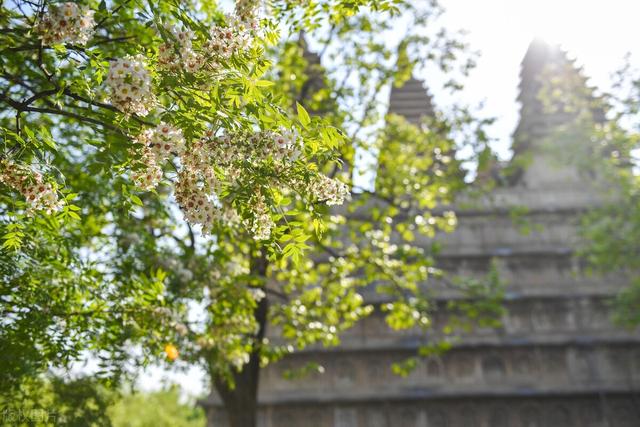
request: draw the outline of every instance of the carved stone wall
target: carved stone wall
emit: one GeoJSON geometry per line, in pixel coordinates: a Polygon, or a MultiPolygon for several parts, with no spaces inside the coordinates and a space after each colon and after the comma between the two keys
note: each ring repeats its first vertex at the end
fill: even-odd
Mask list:
{"type": "Polygon", "coordinates": [[[319,398],[341,399],[396,398],[409,394],[419,393],[426,396],[449,396],[453,393],[484,395],[500,392],[504,394],[519,394],[525,387],[529,393],[567,392],[632,391],[640,388],[640,342],[633,344],[600,344],[575,342],[551,345],[509,346],[480,346],[458,347],[442,355],[421,359],[415,369],[405,378],[392,373],[391,365],[414,355],[412,350],[388,350],[344,351],[298,354],[266,371],[262,378],[266,402],[303,401],[319,398]],[[311,362],[321,363],[325,373],[293,380],[285,380],[282,375],[289,369],[299,369],[311,362]]]}
{"type": "MultiPolygon", "coordinates": [[[[497,329],[485,329],[477,328],[468,332],[461,331],[457,334],[466,345],[490,344],[495,345],[515,345],[543,343],[560,343],[578,340],[587,340],[605,339],[609,341],[621,340],[622,342],[640,340],[638,332],[616,328],[611,319],[613,312],[607,296],[597,295],[532,296],[511,295],[504,303],[506,314],[501,320],[502,326],[497,329]]],[[[394,348],[415,348],[419,345],[439,336],[436,332],[425,332],[419,329],[413,329],[397,331],[392,330],[386,325],[383,313],[378,310],[341,335],[341,349],[394,348]]],[[[448,313],[444,310],[436,310],[431,320],[434,331],[439,331],[448,321],[448,313]]],[[[278,337],[275,333],[270,337],[274,342],[278,342],[278,337]]],[[[444,306],[446,300],[439,303],[444,306]]],[[[315,352],[316,348],[309,350],[315,352]]]]}
{"type": "MultiPolygon", "coordinates": [[[[482,398],[471,397],[460,400],[445,399],[425,401],[415,400],[393,401],[378,400],[374,402],[359,403],[275,406],[262,407],[260,414],[260,427],[302,426],[311,427],[527,427],[637,427],[638,399],[624,395],[590,396],[569,396],[559,395],[547,397],[531,397],[513,398],[505,396],[482,398]]],[[[220,427],[227,427],[223,412],[219,411],[215,413],[221,420],[220,427]]]]}
{"type": "MultiPolygon", "coordinates": [[[[584,427],[640,426],[640,332],[618,329],[611,321],[612,309],[608,299],[626,284],[623,275],[588,276],[569,250],[558,250],[558,236],[539,237],[533,251],[506,230],[501,235],[502,243],[487,230],[485,244],[471,251],[461,243],[447,248],[440,264],[452,274],[481,276],[487,272],[492,261],[497,261],[501,279],[507,282],[506,313],[498,330],[478,329],[459,334],[460,340],[448,353],[419,360],[418,366],[405,378],[392,373],[391,365],[414,355],[419,346],[438,337],[419,330],[393,331],[388,328],[380,311],[376,311],[343,335],[341,347],[335,349],[311,348],[286,358],[262,371],[260,395],[260,427],[370,427],[412,426],[421,427],[584,427]],[[312,362],[320,364],[325,369],[298,379],[285,379],[284,372],[299,369],[312,362]]],[[[473,228],[489,230],[506,227],[498,215],[485,215],[484,224],[473,215],[473,228]]],[[[226,426],[226,421],[218,400],[213,396],[207,409],[217,414],[213,426],[226,426]]],[[[432,320],[435,332],[447,322],[447,310],[436,310],[432,320]]],[[[432,283],[437,300],[443,307],[450,296],[432,283]]],[[[562,214],[552,213],[543,215],[561,223],[562,214]]],[[[470,217],[461,216],[461,229],[470,228],[464,223],[470,217]]],[[[575,228],[574,216],[570,215],[566,222],[575,228]]],[[[277,331],[271,330],[271,340],[278,341],[277,331]]],[[[575,229],[562,235],[575,235],[575,229]]]]}
{"type": "MultiPolygon", "coordinates": [[[[481,276],[487,272],[492,261],[497,261],[501,279],[507,282],[506,312],[500,329],[477,329],[459,334],[460,340],[450,352],[420,360],[415,370],[405,377],[392,374],[391,365],[414,355],[419,346],[438,337],[419,330],[393,331],[388,328],[380,311],[376,311],[343,335],[341,347],[334,349],[311,347],[262,370],[260,395],[260,427],[308,426],[313,427],[389,427],[393,426],[440,427],[520,427],[591,426],[595,427],[640,426],[640,332],[618,329],[611,321],[612,309],[608,299],[626,283],[623,275],[587,276],[569,250],[557,250],[555,237],[540,238],[535,251],[529,250],[507,231],[502,233],[504,241],[485,245],[478,253],[453,245],[446,250],[440,264],[453,274],[481,276]],[[299,369],[312,362],[320,364],[325,369],[298,379],[285,379],[284,372],[299,369]],[[509,245],[521,245],[517,251],[509,245]]],[[[217,413],[213,426],[226,426],[226,421],[218,400],[213,396],[208,410],[217,413]]],[[[447,322],[447,310],[436,310],[432,322],[436,331],[447,322]]],[[[432,283],[438,303],[444,306],[450,296],[432,283]]],[[[485,215],[483,227],[488,230],[499,215],[485,215]]],[[[278,341],[277,331],[271,330],[271,340],[278,341]]],[[[464,215],[461,220],[461,229],[467,227],[464,215]]],[[[493,228],[505,227],[499,220],[493,228]]],[[[553,213],[554,221],[561,221],[561,217],[553,213]]],[[[576,224],[571,215],[566,223],[576,224]]],[[[474,224],[483,223],[473,216],[474,224]]]]}

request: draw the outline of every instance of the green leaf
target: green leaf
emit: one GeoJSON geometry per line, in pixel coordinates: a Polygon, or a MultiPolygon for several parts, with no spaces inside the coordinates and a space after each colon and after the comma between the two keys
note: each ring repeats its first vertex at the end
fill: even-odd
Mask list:
{"type": "Polygon", "coordinates": [[[14,231],[16,232],[12,232],[6,233],[3,237],[4,241],[2,245],[3,249],[16,250],[20,249],[22,241],[22,237],[24,237],[24,233],[18,231],[14,231]]]}
{"type": "Polygon", "coordinates": [[[79,220],[82,218],[75,212],[71,210],[66,211],[67,215],[74,219],[79,220]]]}
{"type": "Polygon", "coordinates": [[[296,102],[298,117],[301,123],[304,127],[307,127],[310,123],[311,119],[308,113],[305,109],[300,103],[296,102]]]}
{"type": "Polygon", "coordinates": [[[137,196],[133,194],[130,194],[129,197],[131,201],[135,204],[139,206],[143,206],[143,203],[141,199],[137,196]]]}
{"type": "Polygon", "coordinates": [[[55,143],[50,132],[45,126],[41,126],[39,130],[39,134],[40,138],[44,141],[45,144],[54,150],[57,150],[55,143]]]}
{"type": "Polygon", "coordinates": [[[275,83],[271,81],[265,80],[258,80],[255,82],[255,86],[260,87],[268,87],[274,85],[275,83]]]}
{"type": "Polygon", "coordinates": [[[35,135],[33,131],[28,127],[27,126],[23,126],[22,130],[28,137],[31,141],[35,141],[35,135]]]}

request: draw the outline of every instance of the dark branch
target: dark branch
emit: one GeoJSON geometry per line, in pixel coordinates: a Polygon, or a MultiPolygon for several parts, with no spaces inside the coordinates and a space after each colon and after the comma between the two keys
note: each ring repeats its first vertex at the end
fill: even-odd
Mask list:
{"type": "Polygon", "coordinates": [[[34,112],[46,114],[60,115],[76,119],[81,122],[98,125],[122,135],[126,134],[119,128],[115,126],[96,119],[60,109],[58,108],[45,108],[31,107],[24,103],[16,101],[5,95],[0,95],[0,99],[19,112],[34,112]]]}

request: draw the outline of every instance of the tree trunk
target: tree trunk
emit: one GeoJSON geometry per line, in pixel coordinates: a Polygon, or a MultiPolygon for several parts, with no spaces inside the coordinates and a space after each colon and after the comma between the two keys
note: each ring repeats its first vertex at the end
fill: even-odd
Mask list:
{"type": "MultiPolygon", "coordinates": [[[[260,347],[266,332],[268,308],[268,299],[265,295],[258,303],[253,315],[258,323],[259,328],[254,340],[253,349],[248,363],[243,366],[242,371],[233,373],[235,388],[230,388],[225,380],[213,377],[212,381],[224,403],[224,408],[227,413],[230,427],[256,427],[257,423],[259,374],[260,370],[260,347]]],[[[265,255],[261,253],[251,259],[251,275],[265,278],[268,262],[265,255]]],[[[213,424],[209,419],[209,425],[213,424]]]]}

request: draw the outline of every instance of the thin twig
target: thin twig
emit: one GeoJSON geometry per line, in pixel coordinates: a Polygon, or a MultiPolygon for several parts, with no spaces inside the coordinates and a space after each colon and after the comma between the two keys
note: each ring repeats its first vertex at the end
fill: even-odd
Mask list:
{"type": "Polygon", "coordinates": [[[127,0],[122,3],[113,9],[108,15],[103,18],[96,24],[95,29],[101,28],[104,23],[121,9],[125,6],[131,1],[127,0]]]}

